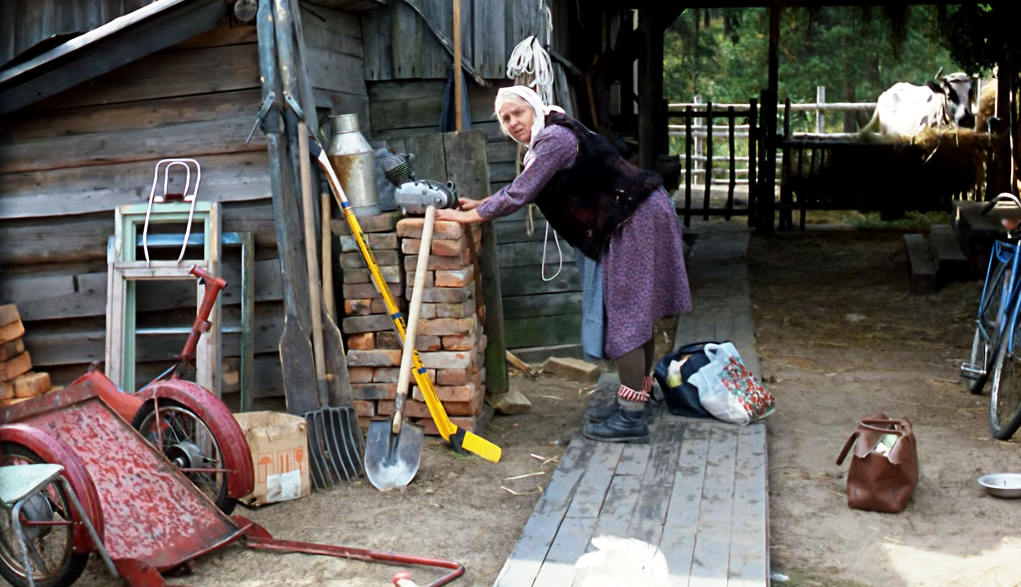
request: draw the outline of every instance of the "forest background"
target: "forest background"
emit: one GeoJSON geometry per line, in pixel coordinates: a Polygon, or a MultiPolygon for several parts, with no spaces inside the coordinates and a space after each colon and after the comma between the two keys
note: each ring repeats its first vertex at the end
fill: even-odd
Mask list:
{"type": "MultiPolygon", "coordinates": [[[[991,78],[991,67],[977,61],[958,49],[967,30],[961,32],[962,15],[994,16],[977,8],[924,6],[874,7],[789,8],[783,11],[780,37],[779,102],[789,97],[793,103],[815,103],[817,86],[826,86],[826,102],[875,102],[880,94],[894,84],[901,81],[921,85],[943,68],[944,74],[960,71],[991,78]],[[964,64],[955,61],[951,55],[960,57],[964,64]]],[[[692,102],[697,95],[705,102],[745,104],[766,88],[769,14],[767,8],[708,8],[687,10],[666,30],[664,96],[670,102],[692,102]]],[[[829,113],[826,118],[827,132],[854,132],[869,121],[871,113],[829,113]]],[[[791,116],[794,131],[815,131],[815,112],[803,112],[791,116]]]]}

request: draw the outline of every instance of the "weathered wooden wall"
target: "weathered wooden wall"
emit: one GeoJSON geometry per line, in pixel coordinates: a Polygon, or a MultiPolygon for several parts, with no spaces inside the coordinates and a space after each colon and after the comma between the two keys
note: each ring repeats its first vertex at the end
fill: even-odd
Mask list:
{"type": "MultiPolygon", "coordinates": [[[[376,40],[365,44],[365,80],[376,81],[447,78],[452,56],[437,39],[423,18],[408,3],[413,3],[448,40],[452,39],[453,21],[451,0],[390,0],[387,7],[368,11],[362,14],[362,26],[366,39],[376,40]]],[[[505,75],[507,62],[514,47],[530,35],[545,35],[545,16],[538,11],[538,2],[523,0],[461,0],[462,53],[484,79],[502,79],[505,75]]]]}
{"type": "MultiPolygon", "coordinates": [[[[198,159],[204,168],[199,199],[223,202],[223,231],[252,231],[256,237],[255,398],[262,401],[282,395],[277,343],[283,326],[280,281],[264,139],[259,131],[245,144],[261,101],[255,26],[231,26],[226,20],[218,29],[114,71],[36,105],[4,122],[0,145],[0,301],[17,303],[26,323],[26,345],[37,368],[50,372],[57,384],[65,384],[85,371],[89,362],[104,359],[106,295],[106,242],[114,230],[114,209],[121,205],[147,202],[155,160],[184,155],[198,159]]],[[[317,18],[305,14],[310,66],[320,107],[343,112],[356,111],[368,115],[367,91],[361,76],[361,33],[357,16],[316,7],[317,18]]],[[[188,325],[194,320],[194,289],[180,284],[140,284],[138,327],[188,325]]],[[[168,355],[181,351],[182,337],[139,338],[139,382],[164,369],[168,355]]],[[[223,273],[231,284],[224,296],[223,324],[237,324],[240,314],[239,251],[231,247],[225,250],[223,273]]],[[[224,335],[224,356],[233,364],[239,355],[238,335],[224,335]]]]}
{"type": "Polygon", "coordinates": [[[17,55],[44,40],[57,35],[88,32],[114,19],[151,3],[151,0],[3,0],[0,4],[0,64],[5,64],[17,55]]]}
{"type": "MultiPolygon", "coordinates": [[[[580,343],[581,304],[580,281],[574,262],[574,250],[561,240],[564,259],[563,272],[555,279],[546,283],[541,277],[541,267],[545,221],[535,209],[533,237],[527,235],[527,209],[496,221],[507,345],[511,349],[568,345],[580,343]]],[[[367,82],[374,139],[386,139],[438,131],[445,85],[443,80],[408,80],[404,81],[367,82]]],[[[461,194],[465,197],[476,199],[485,197],[511,182],[516,175],[516,144],[502,134],[493,114],[493,105],[498,87],[510,84],[508,80],[493,79],[489,88],[483,88],[469,81],[467,85],[472,128],[485,130],[488,138],[487,151],[490,179],[490,194],[461,194]]],[[[554,275],[560,262],[552,232],[547,247],[547,276],[554,275]]]]}

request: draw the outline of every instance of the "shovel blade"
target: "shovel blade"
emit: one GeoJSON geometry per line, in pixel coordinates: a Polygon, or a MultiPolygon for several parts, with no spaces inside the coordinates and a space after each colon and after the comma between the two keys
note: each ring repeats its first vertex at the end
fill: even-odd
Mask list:
{"type": "Polygon", "coordinates": [[[390,420],[370,422],[365,448],[365,474],[374,487],[382,491],[406,486],[413,480],[419,468],[424,440],[424,428],[406,422],[402,425],[400,434],[392,434],[390,420]]]}

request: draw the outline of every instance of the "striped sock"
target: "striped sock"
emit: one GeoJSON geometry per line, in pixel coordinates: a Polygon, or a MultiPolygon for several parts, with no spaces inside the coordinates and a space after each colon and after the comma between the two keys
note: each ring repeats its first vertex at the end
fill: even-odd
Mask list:
{"type": "Polygon", "coordinates": [[[649,393],[646,391],[638,391],[625,386],[621,385],[617,396],[624,401],[638,403],[643,403],[647,401],[649,397],[649,393]]]}

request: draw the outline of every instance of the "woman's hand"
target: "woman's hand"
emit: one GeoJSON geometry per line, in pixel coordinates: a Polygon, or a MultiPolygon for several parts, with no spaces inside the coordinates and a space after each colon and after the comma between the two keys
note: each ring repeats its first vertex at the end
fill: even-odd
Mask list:
{"type": "Polygon", "coordinates": [[[436,220],[441,221],[452,221],[464,224],[468,224],[476,222],[480,222],[484,220],[475,210],[465,211],[446,209],[441,209],[436,211],[436,220]]]}
{"type": "Polygon", "coordinates": [[[459,199],[458,204],[459,209],[465,211],[470,211],[475,209],[485,200],[459,199]]]}

